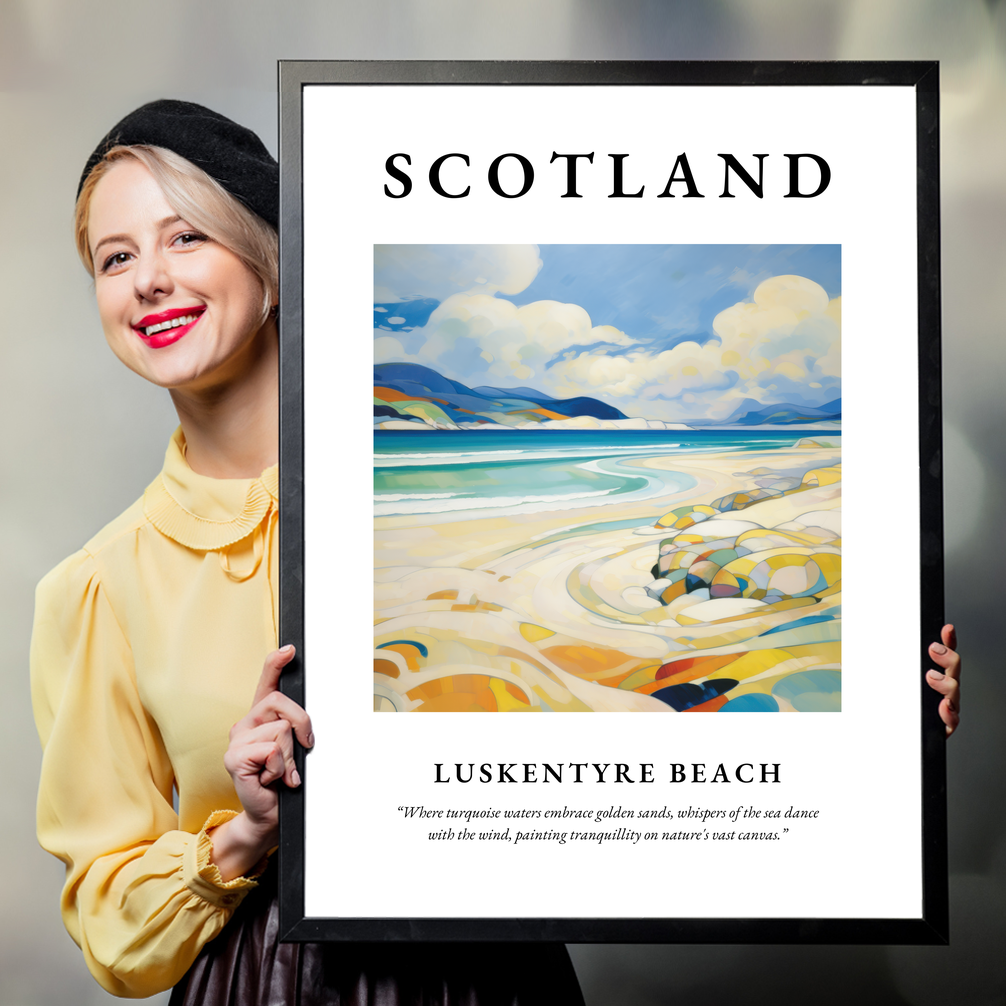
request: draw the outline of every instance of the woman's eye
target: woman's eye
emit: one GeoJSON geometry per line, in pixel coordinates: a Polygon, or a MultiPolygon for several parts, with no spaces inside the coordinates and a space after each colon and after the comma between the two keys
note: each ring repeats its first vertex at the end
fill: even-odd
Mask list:
{"type": "Polygon", "coordinates": [[[113,271],[130,260],[130,254],[126,252],[119,252],[111,255],[105,259],[102,268],[102,272],[106,272],[113,271]]]}
{"type": "Polygon", "coordinates": [[[177,236],[174,240],[175,244],[182,247],[188,247],[205,242],[207,240],[206,236],[198,232],[191,231],[185,232],[177,236]]]}

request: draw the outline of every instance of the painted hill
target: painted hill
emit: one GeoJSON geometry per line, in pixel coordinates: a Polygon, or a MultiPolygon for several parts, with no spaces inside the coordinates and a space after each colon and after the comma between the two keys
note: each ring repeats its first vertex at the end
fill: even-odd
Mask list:
{"type": "Polygon", "coordinates": [[[789,403],[783,403],[764,405],[756,400],[748,398],[743,400],[738,407],[727,419],[717,422],[694,420],[692,426],[744,426],[812,424],[830,422],[839,422],[841,418],[841,399],[836,399],[817,408],[789,403]]]}
{"type": "Polygon", "coordinates": [[[524,428],[544,427],[558,422],[568,427],[570,420],[584,420],[587,427],[604,427],[610,422],[630,421],[618,409],[592,398],[556,399],[530,388],[522,387],[508,389],[487,387],[470,388],[417,364],[387,363],[374,366],[374,419],[380,428],[442,429],[487,427],[524,428]]]}

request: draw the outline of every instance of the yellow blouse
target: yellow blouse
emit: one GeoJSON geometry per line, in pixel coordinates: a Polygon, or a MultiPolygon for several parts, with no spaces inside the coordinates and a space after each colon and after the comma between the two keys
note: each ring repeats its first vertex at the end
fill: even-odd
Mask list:
{"type": "Polygon", "coordinates": [[[217,935],[255,881],[242,877],[226,883],[209,859],[211,845],[205,831],[241,810],[223,761],[230,727],[248,712],[265,655],[276,646],[278,585],[277,524],[278,468],[272,467],[255,480],[218,480],[194,474],[184,459],[184,440],[179,429],[170,442],[163,469],[138,502],[45,577],[38,586],[31,654],[32,695],[36,722],[44,750],[37,814],[39,842],[67,865],[61,903],[65,926],[83,951],[89,969],[103,988],[119,996],[144,997],[171,987],[183,976],[204,944],[217,935]]]}

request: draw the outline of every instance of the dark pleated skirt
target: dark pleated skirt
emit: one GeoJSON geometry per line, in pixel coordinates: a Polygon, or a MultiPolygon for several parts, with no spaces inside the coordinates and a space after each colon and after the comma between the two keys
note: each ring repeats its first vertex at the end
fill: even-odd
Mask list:
{"type": "Polygon", "coordinates": [[[273,869],[269,870],[260,887],[250,893],[219,936],[205,946],[188,973],[172,992],[169,1006],[583,1006],[583,997],[564,944],[520,943],[278,943],[278,913],[273,869]]]}

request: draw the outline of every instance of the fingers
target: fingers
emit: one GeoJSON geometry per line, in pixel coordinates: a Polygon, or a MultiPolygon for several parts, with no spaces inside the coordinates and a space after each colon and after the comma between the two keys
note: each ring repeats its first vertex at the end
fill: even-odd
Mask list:
{"type": "MultiPolygon", "coordinates": [[[[944,723],[947,737],[951,736],[959,724],[960,720],[960,714],[956,702],[956,697],[947,696],[939,704],[938,711],[941,719],[944,723]]],[[[931,679],[928,683],[935,688],[934,682],[931,679]]],[[[930,675],[937,673],[930,671],[930,675]]]]}
{"type": "Polygon", "coordinates": [[[952,708],[957,711],[957,702],[960,686],[958,680],[948,675],[932,669],[927,672],[927,681],[930,687],[948,699],[952,708]]]}
{"type": "Polygon", "coordinates": [[[240,733],[277,720],[286,721],[294,730],[302,746],[309,748],[314,746],[314,736],[310,717],[302,707],[281,692],[275,691],[269,693],[251,709],[249,713],[231,729],[231,739],[240,733]]]}
{"type": "Polygon", "coordinates": [[[293,789],[302,783],[294,759],[291,724],[284,719],[276,719],[239,733],[232,741],[225,758],[225,766],[232,775],[236,773],[247,779],[257,775],[260,786],[266,786],[282,778],[285,784],[293,789]]]}
{"type": "Polygon", "coordinates": [[[225,758],[225,766],[232,777],[243,805],[247,810],[267,795],[262,790],[281,779],[290,788],[300,787],[301,779],[295,763],[293,736],[305,747],[313,747],[314,740],[310,718],[301,706],[277,689],[281,673],[296,653],[292,645],[271,652],[265,660],[251,710],[230,730],[230,742],[225,758]]]}
{"type": "Polygon", "coordinates": [[[246,744],[228,750],[224,759],[225,767],[234,779],[236,787],[239,781],[257,780],[259,786],[265,787],[283,777],[286,765],[281,745],[274,741],[265,740],[246,744]]]}
{"type": "Polygon", "coordinates": [[[941,639],[943,644],[952,650],[958,650],[957,638],[955,626],[951,624],[943,625],[941,632],[941,639]]]}
{"type": "Polygon", "coordinates": [[[310,718],[301,706],[278,690],[278,683],[283,670],[295,655],[296,651],[292,644],[271,652],[266,658],[250,712],[232,729],[232,738],[236,730],[248,729],[265,722],[280,718],[288,720],[294,728],[297,737],[302,746],[309,748],[314,746],[314,736],[310,718]]]}
{"type": "Polygon", "coordinates": [[[932,643],[929,648],[929,654],[931,658],[946,674],[955,679],[959,679],[961,663],[961,657],[950,643],[956,644],[956,636],[953,626],[948,625],[943,628],[941,635],[944,642],[940,643],[932,643]]]}
{"type": "Polygon", "coordinates": [[[949,737],[958,726],[960,718],[959,705],[959,698],[960,686],[958,680],[949,674],[930,669],[926,676],[928,685],[939,693],[944,696],[939,706],[939,714],[946,727],[946,733],[949,737]]]}
{"type": "Polygon", "coordinates": [[[944,699],[940,704],[939,709],[940,716],[945,725],[946,734],[947,738],[953,734],[960,722],[960,712],[951,706],[948,699],[944,699]]]}
{"type": "Polygon", "coordinates": [[[267,786],[283,777],[286,763],[281,745],[276,743],[262,742],[261,743],[249,746],[249,751],[253,752],[256,758],[261,763],[261,769],[259,773],[259,781],[262,786],[267,786]]]}
{"type": "Polygon", "coordinates": [[[253,708],[270,693],[276,691],[283,668],[292,660],[296,652],[294,645],[287,645],[270,653],[266,658],[252,704],[253,708]]]}
{"type": "Polygon", "coordinates": [[[930,669],[926,674],[927,683],[936,691],[944,696],[938,707],[939,714],[944,724],[948,738],[956,730],[960,720],[960,685],[961,659],[957,651],[957,637],[955,627],[951,624],[945,624],[940,632],[941,642],[931,644],[929,648],[929,656],[942,670],[930,669]]]}

